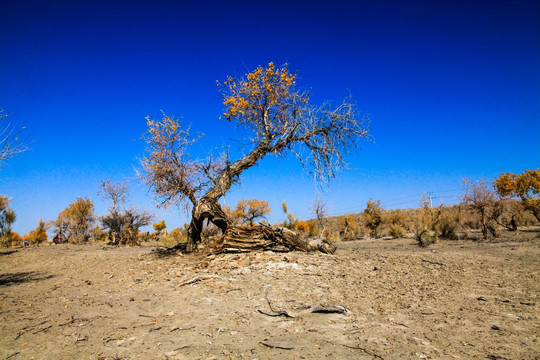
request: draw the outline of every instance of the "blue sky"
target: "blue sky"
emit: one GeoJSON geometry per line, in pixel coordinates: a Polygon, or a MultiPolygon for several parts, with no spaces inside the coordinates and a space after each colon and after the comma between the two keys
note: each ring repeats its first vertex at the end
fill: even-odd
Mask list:
{"type": "Polygon", "coordinates": [[[156,220],[165,219],[171,230],[189,219],[174,207],[165,212],[155,208],[151,193],[134,176],[145,147],[139,137],[146,130],[145,116],[159,118],[162,110],[192,123],[193,129],[206,134],[198,150],[224,145],[240,135],[232,124],[217,120],[223,109],[216,84],[230,75],[240,76],[267,62],[288,63],[291,70],[299,72],[300,86],[311,90],[313,102],[339,101],[350,93],[363,111],[369,115],[374,143],[364,142],[359,151],[348,156],[349,167],[323,193],[292,158],[266,159],[244,174],[243,187],[234,188],[224,201],[232,205],[242,198],[268,199],[273,211],[268,218],[273,223],[284,219],[280,206],[283,199],[300,218],[311,217],[311,203],[318,194],[329,203],[331,214],[363,211],[368,198],[379,199],[385,208],[415,207],[422,192],[433,192],[433,196],[448,204],[458,201],[462,177],[492,179],[502,171],[520,172],[540,166],[540,3],[536,1],[306,1],[291,2],[213,1],[186,2],[182,1],[13,1],[1,1],[0,44],[0,108],[11,114],[10,119],[23,126],[32,150],[12,160],[0,172],[0,194],[9,196],[18,218],[13,230],[23,234],[34,228],[38,219],[50,220],[78,197],[88,196],[95,203],[97,214],[104,215],[108,206],[96,195],[101,180],[130,181],[133,204],[156,214],[156,220]]]}

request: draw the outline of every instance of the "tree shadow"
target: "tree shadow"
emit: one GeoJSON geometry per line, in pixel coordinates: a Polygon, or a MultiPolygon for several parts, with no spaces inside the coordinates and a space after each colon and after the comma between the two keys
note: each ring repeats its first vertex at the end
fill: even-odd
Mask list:
{"type": "Polygon", "coordinates": [[[34,281],[39,281],[49,279],[55,276],[53,275],[47,275],[43,273],[37,272],[20,272],[17,273],[0,274],[0,286],[7,286],[24,283],[34,281]]]}
{"type": "Polygon", "coordinates": [[[519,231],[527,233],[536,233],[540,232],[540,228],[520,228],[519,231]]]}
{"type": "Polygon", "coordinates": [[[17,251],[19,250],[11,250],[7,251],[0,251],[0,256],[9,255],[15,253],[19,252],[17,251]]]}

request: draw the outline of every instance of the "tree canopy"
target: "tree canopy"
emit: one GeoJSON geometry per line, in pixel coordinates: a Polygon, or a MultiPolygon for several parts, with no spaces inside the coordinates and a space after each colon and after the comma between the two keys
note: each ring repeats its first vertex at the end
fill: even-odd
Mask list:
{"type": "Polygon", "coordinates": [[[523,202],[526,208],[531,211],[536,218],[540,221],[540,169],[532,170],[528,169],[521,174],[516,174],[509,172],[500,174],[495,180],[493,184],[498,194],[502,196],[519,197],[523,202]]]}
{"type": "Polygon", "coordinates": [[[259,218],[263,218],[267,214],[271,212],[270,206],[266,200],[248,199],[241,199],[237,204],[235,209],[232,213],[232,217],[239,219],[240,222],[252,225],[254,225],[254,221],[259,218]]]}

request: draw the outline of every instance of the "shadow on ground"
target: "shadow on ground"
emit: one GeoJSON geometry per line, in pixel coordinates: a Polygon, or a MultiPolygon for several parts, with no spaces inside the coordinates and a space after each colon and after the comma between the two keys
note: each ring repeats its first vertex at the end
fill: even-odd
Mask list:
{"type": "Polygon", "coordinates": [[[19,252],[17,251],[19,250],[11,250],[9,251],[4,251],[0,252],[0,256],[9,255],[15,253],[19,252]]]}
{"type": "Polygon", "coordinates": [[[47,275],[43,273],[39,272],[20,272],[17,273],[0,274],[0,286],[7,286],[24,283],[34,281],[39,281],[49,279],[55,275],[47,275]]]}

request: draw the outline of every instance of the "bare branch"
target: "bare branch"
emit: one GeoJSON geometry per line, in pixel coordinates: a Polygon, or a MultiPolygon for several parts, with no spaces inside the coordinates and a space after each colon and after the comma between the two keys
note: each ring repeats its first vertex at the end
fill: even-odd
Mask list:
{"type": "Polygon", "coordinates": [[[194,205],[197,201],[197,194],[205,187],[206,183],[199,180],[205,175],[201,171],[201,164],[196,160],[192,160],[188,150],[189,146],[193,145],[201,136],[194,139],[190,138],[190,128],[183,129],[180,121],[164,114],[162,121],[154,121],[147,118],[148,131],[144,139],[147,144],[147,151],[148,155],[141,160],[142,166],[145,173],[140,176],[154,192],[159,201],[161,206],[167,206],[171,204],[188,200],[194,205]]]}
{"type": "Polygon", "coordinates": [[[98,195],[102,197],[102,199],[106,200],[110,200],[112,203],[112,211],[116,210],[118,205],[122,204],[128,201],[129,199],[128,187],[127,182],[117,183],[113,183],[111,180],[101,181],[100,188],[98,191],[98,195]]]}
{"type": "Polygon", "coordinates": [[[4,120],[9,116],[5,114],[3,109],[0,109],[0,168],[2,168],[8,160],[24,152],[29,150],[24,141],[20,137],[20,132],[26,128],[22,127],[19,129],[14,125],[8,122],[4,124],[4,120]]]}

